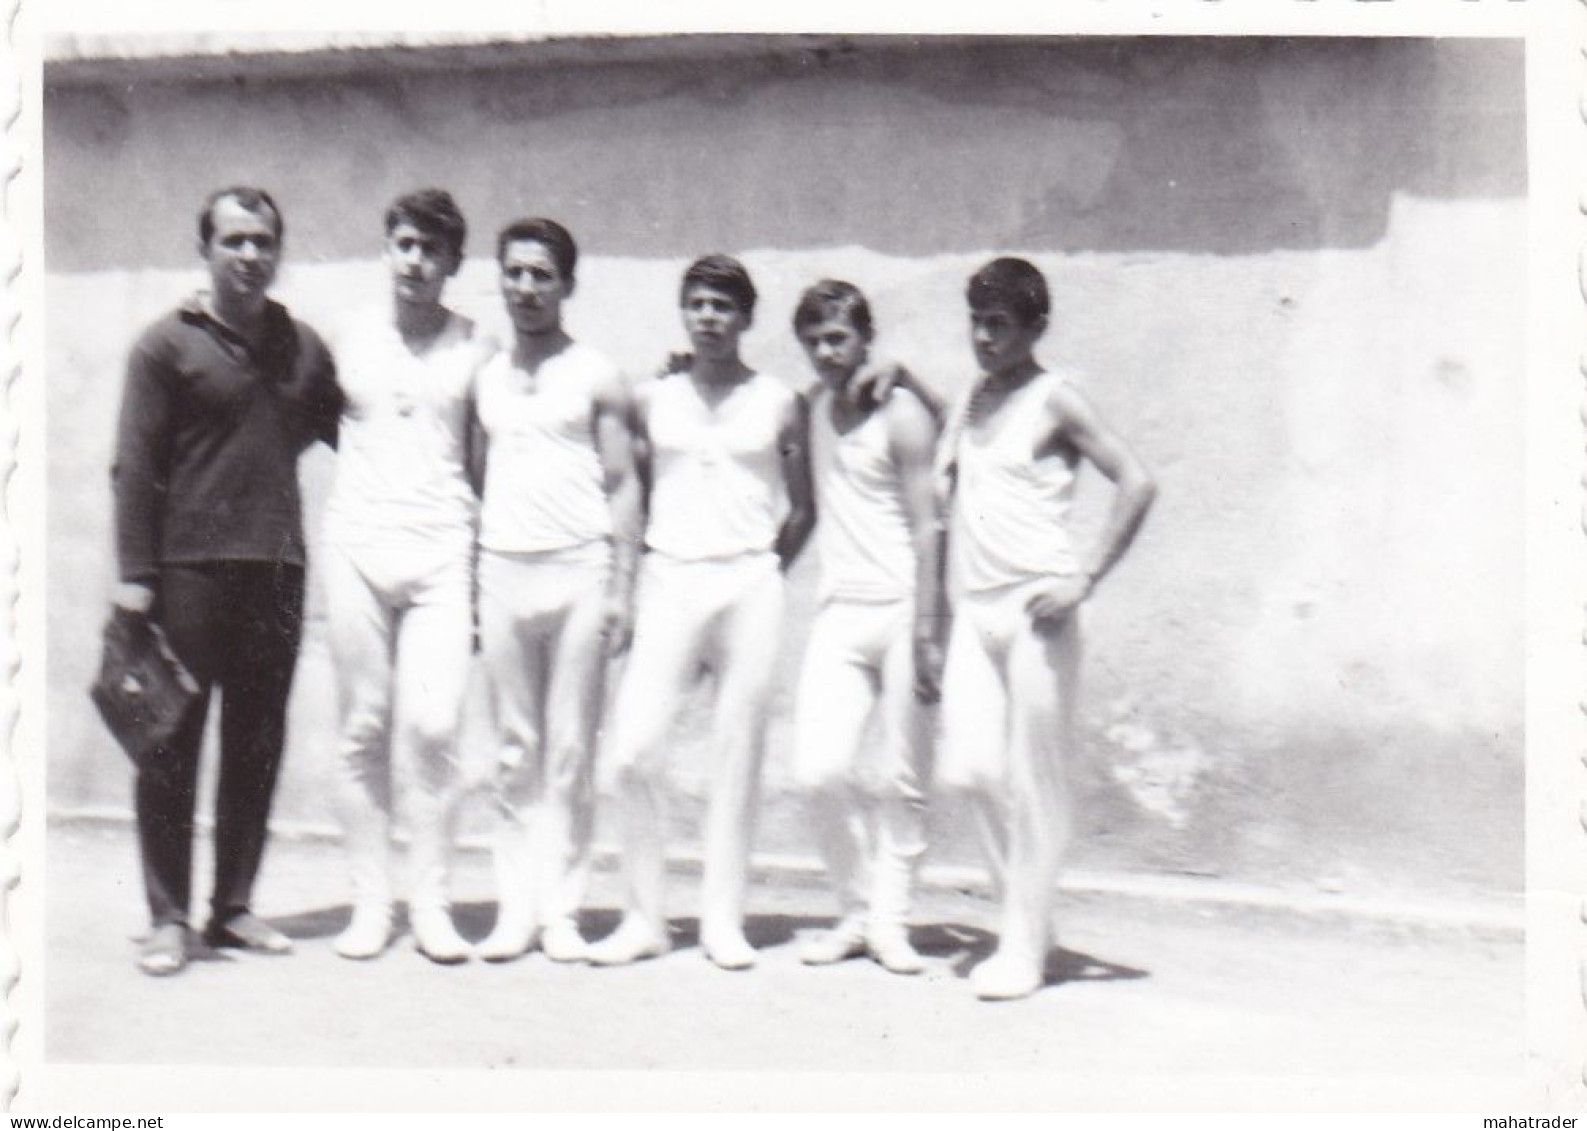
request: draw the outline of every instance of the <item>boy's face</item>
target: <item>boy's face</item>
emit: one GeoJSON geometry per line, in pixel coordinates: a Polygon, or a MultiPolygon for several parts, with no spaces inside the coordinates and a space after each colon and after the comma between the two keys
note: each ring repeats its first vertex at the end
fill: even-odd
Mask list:
{"type": "Polygon", "coordinates": [[[834,317],[824,321],[804,326],[798,331],[798,337],[816,373],[824,383],[834,390],[840,389],[868,358],[869,340],[844,317],[834,317]]]}
{"type": "Polygon", "coordinates": [[[689,286],[682,296],[681,307],[684,326],[690,338],[692,349],[697,357],[714,360],[725,360],[737,357],[740,336],[750,325],[750,317],[740,309],[731,295],[710,285],[696,283],[689,286]]]}
{"type": "Polygon", "coordinates": [[[545,245],[535,240],[513,240],[503,250],[500,263],[500,286],[507,309],[516,331],[530,335],[550,333],[561,327],[561,305],[572,290],[571,282],[564,278],[553,255],[545,245]]]}
{"type": "Polygon", "coordinates": [[[1038,341],[1046,329],[1046,317],[1039,317],[1027,323],[1013,310],[1004,304],[992,304],[979,308],[971,308],[970,319],[972,344],[978,365],[989,375],[1000,375],[1016,370],[1028,362],[1038,341]]]}
{"type": "Polygon", "coordinates": [[[393,226],[386,236],[384,258],[392,276],[394,292],[400,302],[422,305],[438,304],[447,279],[459,269],[460,261],[440,237],[405,221],[393,226]]]}

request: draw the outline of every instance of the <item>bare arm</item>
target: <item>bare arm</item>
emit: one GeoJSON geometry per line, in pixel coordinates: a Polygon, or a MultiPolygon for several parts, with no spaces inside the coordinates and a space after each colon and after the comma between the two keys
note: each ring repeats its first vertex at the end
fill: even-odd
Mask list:
{"type": "Polygon", "coordinates": [[[957,482],[957,450],[959,441],[967,424],[969,412],[980,378],[961,391],[950,404],[937,444],[933,470],[935,492],[940,513],[945,517],[949,514],[957,482]]]}
{"type": "Polygon", "coordinates": [[[632,603],[643,524],[643,491],[636,461],[633,425],[636,417],[635,401],[628,384],[620,375],[614,375],[597,394],[594,409],[594,430],[612,522],[614,555],[608,593],[606,625],[608,649],[615,653],[625,649],[632,632],[632,603]]]}
{"type": "Polygon", "coordinates": [[[479,415],[481,381],[486,367],[501,347],[491,338],[481,338],[474,362],[470,385],[467,428],[464,436],[465,452],[465,471],[476,497],[483,498],[488,460],[489,438],[479,415]]]}
{"type": "Polygon", "coordinates": [[[1031,596],[1025,608],[1036,622],[1057,623],[1092,592],[1096,584],[1124,554],[1135,537],[1156,494],[1155,485],[1144,467],[1118,436],[1107,427],[1086,400],[1070,386],[1062,385],[1055,388],[1045,408],[1053,422],[1053,438],[1068,445],[1095,465],[1116,487],[1108,518],[1097,541],[1082,558],[1080,576],[1058,578],[1031,596]]]}
{"type": "Polygon", "coordinates": [[[477,498],[483,497],[488,457],[488,435],[478,418],[475,405],[470,405],[469,422],[465,437],[466,453],[466,470],[470,484],[477,498]]]}
{"type": "MultiPolygon", "coordinates": [[[[497,347],[485,339],[476,354],[470,379],[463,438],[463,469],[475,497],[482,500],[485,494],[489,445],[489,434],[480,416],[479,408],[483,373],[497,347]]],[[[480,547],[476,538],[473,550],[473,567],[470,571],[471,595],[470,601],[474,653],[481,651],[480,618],[480,547]]]]}
{"type": "Polygon", "coordinates": [[[633,463],[638,487],[639,505],[638,528],[641,541],[647,525],[654,478],[652,451],[647,425],[649,395],[647,384],[631,391],[630,415],[628,422],[633,463]]]}
{"type": "Polygon", "coordinates": [[[789,511],[778,533],[775,546],[781,569],[785,572],[790,568],[808,541],[817,519],[810,465],[809,438],[809,403],[803,395],[795,394],[783,422],[778,441],[784,482],[790,505],[789,511]]]}
{"type": "Polygon", "coordinates": [[[881,410],[886,413],[890,452],[899,475],[904,512],[910,530],[916,568],[913,638],[914,642],[916,696],[925,702],[935,701],[940,696],[940,681],[947,621],[944,582],[945,538],[935,490],[933,465],[937,436],[936,423],[928,405],[912,395],[893,395],[881,410]]]}
{"type": "Polygon", "coordinates": [[[1136,536],[1156,496],[1156,485],[1146,468],[1116,433],[1109,428],[1080,393],[1068,385],[1060,385],[1050,398],[1049,408],[1057,419],[1056,434],[1099,469],[1115,486],[1114,498],[1105,524],[1097,540],[1082,560],[1082,571],[1089,576],[1093,585],[1108,573],[1126,552],[1136,536]]]}

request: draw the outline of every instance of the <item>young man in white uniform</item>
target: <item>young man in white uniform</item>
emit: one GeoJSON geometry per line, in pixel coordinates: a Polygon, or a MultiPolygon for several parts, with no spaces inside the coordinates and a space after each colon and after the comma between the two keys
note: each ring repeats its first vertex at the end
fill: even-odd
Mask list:
{"type": "Polygon", "coordinates": [[[387,860],[394,792],[403,796],[410,836],[410,923],[417,949],[436,962],[462,962],[470,951],[452,923],[447,887],[457,764],[455,745],[472,646],[471,573],[476,505],[467,474],[473,379],[486,354],[472,323],[441,304],[442,289],[461,264],[465,223],[450,195],[432,188],[397,199],[386,215],[385,261],[392,277],[392,308],[353,323],[335,349],[346,398],[336,479],[326,514],[322,557],[332,653],[339,681],[344,820],[353,887],[353,920],[334,945],[345,958],[371,958],[389,943],[393,900],[387,860]]]}
{"type": "Polygon", "coordinates": [[[668,735],[683,698],[704,662],[715,673],[710,804],[705,837],[700,943],[707,957],[725,969],[753,966],[755,953],[743,934],[743,905],[757,792],[784,605],[783,573],[801,550],[815,522],[807,453],[807,412],[804,399],[780,381],[743,363],[738,342],[753,316],[756,293],[741,263],[717,254],[696,261],[684,275],[680,298],[694,359],[686,373],[655,381],[637,392],[639,435],[648,454],[649,505],[633,647],[616,704],[611,769],[619,801],[627,890],[625,914],[616,932],[590,948],[590,961],[611,966],[661,954],[670,947],[663,905],[664,872],[662,807],[668,735]]]}
{"type": "Polygon", "coordinates": [[[795,728],[795,779],[808,794],[815,833],[841,904],[841,919],[799,953],[806,964],[831,964],[866,952],[894,973],[917,974],[925,964],[908,939],[907,924],[914,874],[926,845],[925,815],[931,744],[928,704],[936,700],[943,659],[942,559],[932,473],[937,430],[932,410],[913,392],[901,387],[879,402],[858,387],[874,333],[869,304],[853,284],[828,279],[806,290],[793,316],[795,330],[821,382],[810,407],[815,494],[821,518],[815,535],[821,568],[819,606],[803,660],[795,728]],[[862,760],[867,723],[879,705],[883,732],[875,756],[874,821],[869,819],[862,760]]]}
{"type": "Polygon", "coordinates": [[[485,464],[479,563],[481,641],[501,742],[497,784],[505,818],[495,846],[500,906],[495,928],[477,949],[486,960],[510,961],[538,943],[553,961],[579,961],[586,949],[575,922],[588,873],[594,802],[592,774],[608,654],[625,648],[630,629],[642,499],[632,453],[630,390],[614,365],[599,352],[572,339],[562,327],[561,306],[574,289],[578,248],[567,230],[550,219],[528,219],[507,226],[497,239],[501,290],[514,330],[514,346],[493,356],[478,376],[476,398],[485,464]]]}
{"type": "Polygon", "coordinates": [[[1073,731],[1080,655],[1080,605],[1130,545],[1156,493],[1143,465],[1102,421],[1068,376],[1045,370],[1032,354],[1047,325],[1050,303],[1045,279],[1024,259],[994,259],[971,277],[967,290],[973,349],[982,372],[956,408],[944,441],[944,472],[951,495],[950,572],[955,611],[943,683],[944,736],[938,764],[938,784],[977,809],[1002,906],[998,948],[970,977],[983,1000],[1025,997],[1042,985],[1057,873],[1072,828],[1066,764],[1076,751],[1073,731]],[[1108,519],[1093,546],[1081,547],[1069,528],[1075,473],[1087,459],[1116,486],[1108,519]]]}

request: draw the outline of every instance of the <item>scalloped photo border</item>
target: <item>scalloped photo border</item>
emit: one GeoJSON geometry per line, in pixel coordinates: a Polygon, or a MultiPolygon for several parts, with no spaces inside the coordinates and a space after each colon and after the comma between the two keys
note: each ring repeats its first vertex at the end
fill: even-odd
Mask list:
{"type": "MultiPolygon", "coordinates": [[[[662,6],[626,0],[592,4],[542,0],[526,18],[548,31],[673,30],[810,31],[1017,31],[1034,34],[1233,34],[1238,25],[1269,34],[1420,34],[1488,32],[1526,35],[1532,218],[1527,395],[1527,798],[1528,1060],[1525,1078],[1495,1089],[1494,1104],[1514,1104],[1509,1113],[1587,1109],[1587,720],[1587,458],[1587,164],[1587,0],[1163,0],[1154,4],[1101,0],[1061,16],[1038,3],[988,2],[886,12],[882,4],[813,0],[747,12],[738,4],[707,2],[662,6]]],[[[42,1096],[87,1112],[138,1094],[139,1072],[90,1071],[43,1061],[40,915],[43,905],[42,622],[44,496],[39,322],[40,227],[38,53],[46,0],[0,0],[6,34],[0,50],[0,379],[0,993],[0,1109],[25,1099],[31,1072],[40,1074],[42,1096]]],[[[903,1110],[955,1094],[928,1082],[879,1074],[855,1080],[692,1074],[657,1080],[616,1073],[622,1106],[711,1106],[806,1107],[813,1095],[903,1110]]],[[[382,4],[285,1],[266,12],[200,0],[114,4],[98,0],[53,1],[77,20],[173,32],[215,20],[250,29],[388,27],[396,17],[382,4]]],[[[392,1073],[324,1072],[291,1083],[324,1104],[381,1093],[383,1101],[435,1106],[427,1084],[392,1073]]],[[[233,1095],[260,1102],[284,1085],[285,1074],[235,1068],[194,1075],[195,1101],[222,1104],[233,1095]]],[[[1189,1082],[1178,1093],[1185,1111],[1273,1105],[1285,1095],[1248,1080],[1189,1082]]],[[[436,29],[501,28],[511,5],[459,0],[439,11],[410,15],[436,29]]],[[[592,1074],[547,1074],[562,1107],[613,1105],[613,1082],[592,1074]]],[[[520,1096],[481,1074],[441,1073],[508,1111],[520,1096]]],[[[1357,1086],[1336,1103],[1394,1108],[1395,1091],[1357,1086]]],[[[1034,1083],[1011,1094],[1041,1111],[1051,1095],[1034,1083]]],[[[1306,1107],[1331,1107],[1324,1085],[1306,1107]]]]}

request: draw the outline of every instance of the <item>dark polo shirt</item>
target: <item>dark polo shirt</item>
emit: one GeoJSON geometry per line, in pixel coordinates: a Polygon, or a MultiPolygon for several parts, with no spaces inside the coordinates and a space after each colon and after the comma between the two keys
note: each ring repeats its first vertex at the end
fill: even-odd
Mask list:
{"type": "Polygon", "coordinates": [[[120,575],[123,581],[152,581],[161,565],[238,561],[304,562],[304,543],[296,464],[299,454],[317,438],[334,445],[342,400],[331,355],[317,334],[274,301],[268,303],[264,335],[256,348],[206,313],[197,295],[151,326],[133,348],[128,364],[112,475],[120,575]]]}

